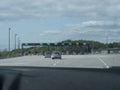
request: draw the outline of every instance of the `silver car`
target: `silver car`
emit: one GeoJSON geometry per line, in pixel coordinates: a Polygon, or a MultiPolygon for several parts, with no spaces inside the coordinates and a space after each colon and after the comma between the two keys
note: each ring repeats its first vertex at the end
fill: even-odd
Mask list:
{"type": "Polygon", "coordinates": [[[62,58],[60,52],[56,51],[54,51],[51,56],[52,59],[61,59],[62,58]]]}
{"type": "Polygon", "coordinates": [[[49,52],[45,52],[44,57],[47,58],[51,58],[51,53],[49,52]]]}

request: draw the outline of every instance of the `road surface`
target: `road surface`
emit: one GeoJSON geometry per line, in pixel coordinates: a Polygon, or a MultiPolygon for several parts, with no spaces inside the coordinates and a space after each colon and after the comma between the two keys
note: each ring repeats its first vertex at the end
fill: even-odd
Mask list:
{"type": "Polygon", "coordinates": [[[114,66],[120,66],[120,54],[114,55],[113,54],[109,55],[105,54],[107,55],[62,55],[62,59],[61,60],[57,59],[53,60],[50,58],[44,58],[44,56],[26,56],[14,58],[6,59],[1,59],[0,62],[0,66],[31,66],[35,67],[33,66],[38,67],[73,67],[77,68],[75,67],[90,68],[108,68],[114,66]]]}

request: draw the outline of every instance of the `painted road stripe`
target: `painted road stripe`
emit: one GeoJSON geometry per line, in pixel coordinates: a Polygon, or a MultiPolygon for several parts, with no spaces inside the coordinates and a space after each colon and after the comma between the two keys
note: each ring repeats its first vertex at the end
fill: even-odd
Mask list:
{"type": "Polygon", "coordinates": [[[52,65],[55,66],[61,61],[59,60],[52,65]]]}
{"type": "Polygon", "coordinates": [[[103,61],[104,60],[99,57],[96,57],[107,67],[105,68],[109,68],[109,65],[108,65],[103,61]]]}

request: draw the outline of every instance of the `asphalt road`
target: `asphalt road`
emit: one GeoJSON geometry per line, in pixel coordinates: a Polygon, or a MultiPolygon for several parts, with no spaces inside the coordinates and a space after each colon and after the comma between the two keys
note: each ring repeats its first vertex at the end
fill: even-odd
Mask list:
{"type": "Polygon", "coordinates": [[[0,62],[0,66],[28,66],[43,67],[78,67],[82,68],[80,67],[87,68],[108,68],[114,66],[120,66],[120,54],[114,55],[113,54],[109,55],[105,54],[107,55],[62,55],[62,59],[61,60],[57,59],[53,60],[50,58],[44,58],[44,56],[26,56],[14,58],[6,59],[1,59],[0,62]]]}

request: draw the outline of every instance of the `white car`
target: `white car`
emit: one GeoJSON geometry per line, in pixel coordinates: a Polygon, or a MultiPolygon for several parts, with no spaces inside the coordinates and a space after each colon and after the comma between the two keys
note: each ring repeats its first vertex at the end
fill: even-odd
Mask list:
{"type": "Polygon", "coordinates": [[[61,59],[62,58],[60,52],[56,51],[54,51],[51,56],[52,59],[61,59]]]}

